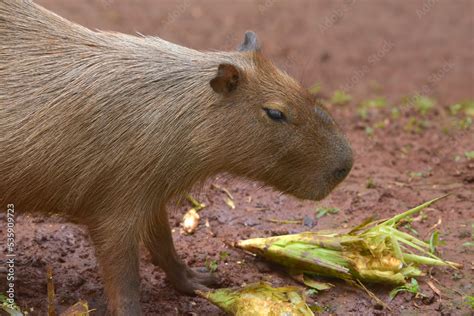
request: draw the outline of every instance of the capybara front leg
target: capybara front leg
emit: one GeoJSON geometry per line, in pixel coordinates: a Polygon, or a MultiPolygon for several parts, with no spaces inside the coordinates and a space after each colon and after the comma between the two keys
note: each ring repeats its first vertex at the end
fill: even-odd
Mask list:
{"type": "Polygon", "coordinates": [[[199,272],[191,269],[179,259],[174,246],[171,232],[166,211],[163,209],[154,214],[153,219],[148,222],[148,228],[143,237],[144,242],[151,254],[153,263],[161,268],[166,273],[167,277],[176,289],[183,294],[194,295],[196,290],[207,290],[207,286],[211,286],[217,284],[217,280],[210,273],[204,272],[199,272]]]}
{"type": "Polygon", "coordinates": [[[138,238],[133,234],[133,230],[124,230],[123,227],[108,227],[104,228],[105,224],[100,227],[90,227],[91,235],[93,241],[96,248],[96,255],[102,274],[106,294],[108,298],[107,306],[108,308],[108,313],[114,316],[129,316],[142,315],[139,298],[139,287],[140,283],[139,274],[138,238]]]}

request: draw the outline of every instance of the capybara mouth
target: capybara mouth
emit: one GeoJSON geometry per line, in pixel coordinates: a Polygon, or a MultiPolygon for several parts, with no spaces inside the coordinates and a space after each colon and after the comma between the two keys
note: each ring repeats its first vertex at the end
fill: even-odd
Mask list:
{"type": "Polygon", "coordinates": [[[311,187],[303,187],[299,189],[295,190],[286,191],[284,192],[295,197],[299,199],[306,200],[318,201],[322,200],[328,196],[334,189],[337,185],[331,186],[330,187],[327,183],[325,186],[317,185],[318,189],[311,190],[311,187]]]}

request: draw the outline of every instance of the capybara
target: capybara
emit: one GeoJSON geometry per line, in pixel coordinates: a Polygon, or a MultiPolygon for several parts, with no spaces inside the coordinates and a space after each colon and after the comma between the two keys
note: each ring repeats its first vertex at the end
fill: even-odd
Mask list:
{"type": "Polygon", "coordinates": [[[156,37],[134,36],[110,32],[93,31],[64,19],[30,1],[22,0],[0,0],[0,200],[2,207],[12,202],[18,211],[59,214],[87,227],[95,247],[108,301],[108,311],[114,315],[140,315],[138,245],[142,241],[150,251],[153,263],[161,268],[175,287],[183,293],[190,294],[213,283],[212,276],[188,268],[175,252],[165,207],[171,199],[183,195],[196,183],[222,172],[257,181],[302,199],[319,200],[326,196],[350,171],[353,159],[350,146],[330,114],[320,106],[302,85],[277,68],[263,56],[255,33],[248,31],[238,50],[231,52],[203,52],[180,46],[156,37]]]}

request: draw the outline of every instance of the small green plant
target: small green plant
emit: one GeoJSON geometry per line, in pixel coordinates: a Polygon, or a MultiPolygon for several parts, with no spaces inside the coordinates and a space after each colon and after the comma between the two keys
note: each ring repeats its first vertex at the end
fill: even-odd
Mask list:
{"type": "Polygon", "coordinates": [[[372,127],[368,126],[365,128],[365,133],[369,136],[373,136],[374,132],[374,129],[372,127]]]}
{"type": "Polygon", "coordinates": [[[375,188],[376,186],[376,184],[374,180],[372,179],[374,178],[369,177],[366,184],[366,188],[371,189],[375,188]]]}
{"type": "Polygon", "coordinates": [[[472,125],[472,118],[470,117],[466,117],[464,118],[459,120],[458,123],[459,128],[462,129],[466,130],[470,128],[472,125]]]}
{"type": "Polygon", "coordinates": [[[431,170],[427,169],[429,170],[421,171],[410,171],[408,174],[409,177],[412,178],[425,178],[430,174],[431,170]]]}
{"type": "Polygon", "coordinates": [[[463,276],[460,272],[456,271],[452,273],[451,278],[453,280],[457,281],[463,279],[463,276]]]}
{"type": "Polygon", "coordinates": [[[417,95],[413,97],[413,105],[416,111],[420,113],[421,115],[425,115],[429,113],[434,106],[435,106],[436,102],[435,100],[426,96],[418,95],[417,95]]]}
{"type": "Polygon", "coordinates": [[[457,103],[450,106],[449,109],[451,115],[456,115],[460,113],[462,113],[468,116],[474,116],[474,100],[468,100],[461,102],[457,103]]]}
{"type": "Polygon", "coordinates": [[[474,159],[474,151],[466,151],[464,154],[465,157],[469,160],[470,160],[474,159]]]}
{"type": "Polygon", "coordinates": [[[470,225],[472,230],[471,235],[471,241],[463,243],[463,246],[466,247],[474,247],[474,223],[470,225]]]}
{"type": "Polygon", "coordinates": [[[407,122],[404,126],[404,130],[408,132],[420,133],[430,125],[428,120],[422,120],[414,116],[410,116],[407,122]]]}
{"type": "Polygon", "coordinates": [[[385,98],[383,97],[376,97],[378,98],[369,99],[362,101],[359,105],[357,109],[357,113],[360,118],[362,119],[366,119],[368,118],[370,109],[378,109],[383,108],[387,106],[387,102],[385,98]]]}
{"type": "Polygon", "coordinates": [[[361,102],[360,106],[363,108],[383,108],[387,106],[387,102],[385,97],[376,97],[378,98],[369,99],[362,102],[361,102]]]}
{"type": "Polygon", "coordinates": [[[210,259],[206,260],[206,266],[210,272],[213,272],[217,271],[218,267],[218,263],[217,260],[213,260],[210,259]]]}
{"type": "Polygon", "coordinates": [[[450,114],[454,116],[458,114],[462,109],[462,105],[459,103],[455,103],[457,104],[454,104],[450,106],[449,107],[450,114]]]}
{"type": "Polygon", "coordinates": [[[324,216],[332,214],[337,214],[339,211],[339,209],[334,207],[322,207],[317,209],[317,213],[316,218],[318,218],[318,219],[324,216]]]}
{"type": "Polygon", "coordinates": [[[395,120],[399,118],[401,114],[400,109],[397,107],[393,107],[391,110],[391,116],[393,120],[395,120]]]}
{"type": "Polygon", "coordinates": [[[462,103],[463,107],[463,110],[465,114],[469,116],[474,117],[474,100],[469,100],[462,103]]]}
{"type": "Polygon", "coordinates": [[[363,107],[358,107],[357,109],[357,113],[358,115],[361,119],[366,120],[368,118],[369,112],[367,108],[363,107]]]}
{"type": "Polygon", "coordinates": [[[335,90],[331,98],[330,102],[336,105],[344,105],[348,103],[352,100],[352,96],[341,90],[335,90]]]}
{"type": "Polygon", "coordinates": [[[382,129],[387,127],[387,123],[389,123],[385,120],[377,122],[372,126],[377,129],[382,129]]]}
{"type": "Polygon", "coordinates": [[[397,287],[391,291],[390,290],[389,296],[392,301],[400,292],[407,292],[415,294],[417,296],[422,296],[424,295],[420,292],[420,288],[418,283],[416,279],[412,278],[410,283],[397,287]]]}
{"type": "Polygon", "coordinates": [[[474,309],[474,296],[466,296],[465,301],[467,305],[469,305],[471,309],[474,309]]]}
{"type": "Polygon", "coordinates": [[[225,251],[221,251],[219,254],[219,256],[220,260],[224,261],[228,259],[227,258],[231,255],[229,253],[225,251]]]}

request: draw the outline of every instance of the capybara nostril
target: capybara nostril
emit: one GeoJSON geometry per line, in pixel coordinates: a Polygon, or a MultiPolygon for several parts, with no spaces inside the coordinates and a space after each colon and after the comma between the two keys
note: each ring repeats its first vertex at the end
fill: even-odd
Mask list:
{"type": "Polygon", "coordinates": [[[346,178],[352,168],[353,162],[352,158],[348,158],[350,159],[345,159],[341,165],[337,167],[333,173],[333,178],[336,182],[340,182],[346,178]]]}
{"type": "Polygon", "coordinates": [[[338,182],[342,181],[348,174],[350,172],[351,168],[349,167],[343,167],[335,170],[333,174],[335,180],[338,182]]]}

